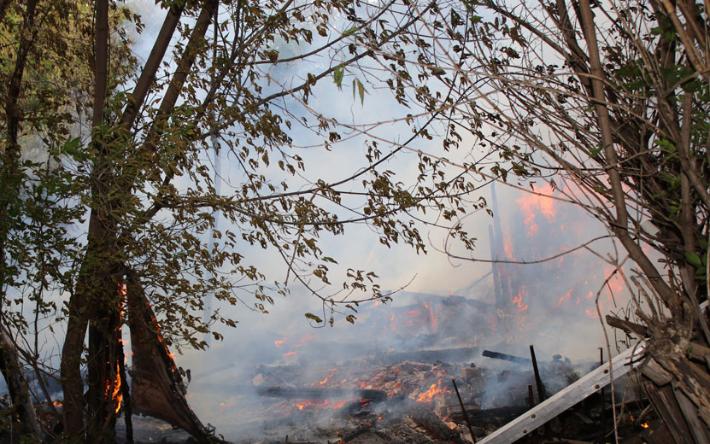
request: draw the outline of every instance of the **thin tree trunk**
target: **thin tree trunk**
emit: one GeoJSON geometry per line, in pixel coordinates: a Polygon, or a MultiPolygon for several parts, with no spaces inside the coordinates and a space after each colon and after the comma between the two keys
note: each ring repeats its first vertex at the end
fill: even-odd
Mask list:
{"type": "MultiPolygon", "coordinates": [[[[99,138],[101,133],[99,129],[103,122],[108,72],[108,0],[98,0],[95,5],[96,22],[94,47],[95,55],[94,66],[95,88],[94,92],[92,145],[96,148],[97,156],[92,173],[92,207],[89,222],[88,244],[75,291],[69,302],[69,320],[62,354],[61,367],[62,381],[65,400],[64,407],[64,432],[69,439],[80,439],[84,431],[84,408],[83,385],[80,368],[87,326],[92,320],[92,326],[96,324],[96,312],[101,310],[104,298],[111,299],[111,238],[111,227],[114,226],[106,209],[102,208],[102,197],[107,195],[111,182],[110,165],[105,144],[99,138]]],[[[97,415],[102,420],[104,416],[95,414],[101,404],[97,386],[103,386],[103,372],[97,371],[99,367],[105,367],[104,356],[98,357],[90,353],[89,368],[90,417],[94,426],[97,415]]],[[[103,346],[97,343],[95,333],[91,351],[103,350],[103,346]]],[[[96,433],[96,426],[87,432],[96,433]]]]}
{"type": "MultiPolygon", "coordinates": [[[[19,164],[21,149],[18,140],[21,124],[21,117],[18,103],[21,97],[26,64],[34,39],[34,24],[37,4],[37,0],[30,0],[26,4],[14,68],[8,85],[4,105],[6,130],[0,180],[0,314],[4,309],[5,298],[4,289],[10,277],[5,258],[7,253],[6,249],[8,237],[12,228],[13,218],[9,216],[10,210],[14,206],[20,190],[22,175],[19,164]]],[[[20,425],[21,435],[30,442],[39,442],[42,435],[27,384],[20,365],[16,348],[4,326],[0,325],[0,368],[8,387],[17,419],[20,425]]],[[[10,1],[0,1],[0,21],[4,16],[10,1]]]]}
{"type": "Polygon", "coordinates": [[[43,434],[38,421],[28,386],[20,365],[17,351],[14,344],[4,328],[0,327],[0,368],[4,376],[12,399],[15,421],[19,427],[22,442],[41,442],[43,434]]]}

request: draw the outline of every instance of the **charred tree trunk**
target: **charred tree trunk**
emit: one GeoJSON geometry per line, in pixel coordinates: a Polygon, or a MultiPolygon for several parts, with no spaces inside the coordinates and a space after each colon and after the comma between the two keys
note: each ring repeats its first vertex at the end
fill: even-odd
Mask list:
{"type": "Polygon", "coordinates": [[[136,273],[128,273],[127,301],[128,321],[131,333],[131,343],[133,354],[131,407],[133,412],[149,415],[166,421],[189,432],[197,441],[204,443],[218,441],[202,424],[189,406],[185,397],[186,388],[178,369],[161,334],[159,325],[136,273]]]}
{"type": "Polygon", "coordinates": [[[112,436],[115,417],[112,399],[108,394],[112,393],[118,366],[118,353],[119,305],[118,291],[120,268],[115,265],[116,253],[111,249],[110,232],[99,213],[92,212],[89,231],[89,241],[78,283],[69,303],[69,318],[66,337],[62,351],[61,370],[64,399],[64,432],[69,439],[82,439],[85,433],[89,442],[102,442],[107,433],[112,436]],[[87,400],[88,404],[88,427],[84,427],[85,411],[84,384],[81,373],[81,360],[84,349],[87,326],[89,330],[89,352],[87,366],[89,371],[87,400]]]}
{"type": "Polygon", "coordinates": [[[87,436],[93,440],[99,439],[103,442],[112,442],[115,437],[115,429],[116,417],[119,413],[122,381],[120,375],[120,365],[119,360],[121,345],[120,328],[119,299],[115,298],[106,304],[100,315],[94,317],[89,325],[89,353],[88,372],[89,390],[87,396],[88,415],[87,436]]]}

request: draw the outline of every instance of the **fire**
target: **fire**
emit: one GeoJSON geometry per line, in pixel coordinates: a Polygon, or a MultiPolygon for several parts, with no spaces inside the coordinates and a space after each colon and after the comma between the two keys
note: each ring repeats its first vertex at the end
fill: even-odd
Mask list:
{"type": "Polygon", "coordinates": [[[311,408],[319,403],[319,401],[315,401],[308,400],[304,401],[298,402],[295,405],[296,408],[301,411],[307,408],[311,408]]]}
{"type": "Polygon", "coordinates": [[[295,351],[291,351],[284,353],[283,356],[285,359],[294,358],[297,354],[297,352],[295,351]]]}
{"type": "Polygon", "coordinates": [[[285,343],[286,341],[283,339],[278,339],[274,340],[274,345],[277,347],[282,347],[285,343]]]}
{"type": "Polygon", "coordinates": [[[515,306],[518,312],[523,313],[528,311],[528,304],[524,300],[525,296],[527,296],[527,291],[525,288],[521,288],[516,295],[512,297],[512,302],[515,306]]]}
{"type": "Polygon", "coordinates": [[[318,381],[318,385],[322,386],[326,385],[330,381],[337,371],[339,369],[335,368],[330,370],[329,371],[322,379],[318,381]]]}
{"type": "Polygon", "coordinates": [[[336,401],[330,402],[332,401],[325,399],[327,400],[308,400],[300,401],[295,404],[296,409],[300,411],[306,410],[323,409],[328,408],[337,410],[342,408],[346,405],[347,401],[345,400],[336,401]]]}
{"type": "Polygon", "coordinates": [[[432,304],[427,303],[423,304],[427,311],[430,325],[431,332],[433,333],[437,331],[438,329],[438,320],[434,311],[432,304]]]}
{"type": "Polygon", "coordinates": [[[513,250],[512,241],[508,237],[504,237],[503,241],[503,245],[504,253],[507,259],[513,259],[513,250]]]}
{"type": "Polygon", "coordinates": [[[648,422],[644,422],[639,425],[644,429],[648,429],[650,428],[650,424],[648,422]]]}
{"type": "Polygon", "coordinates": [[[416,401],[423,403],[427,402],[431,402],[436,396],[446,394],[447,390],[442,388],[439,383],[435,383],[430,386],[428,390],[422,392],[417,396],[416,401]]]}
{"type": "Polygon", "coordinates": [[[110,399],[113,403],[114,407],[114,413],[118,414],[122,406],[122,400],[123,396],[122,391],[122,383],[119,364],[117,363],[116,367],[114,380],[112,382],[108,383],[104,390],[104,394],[106,398],[110,399]]]}
{"type": "Polygon", "coordinates": [[[554,200],[550,196],[554,194],[553,188],[549,184],[545,184],[535,192],[540,194],[527,193],[520,197],[516,201],[524,216],[523,222],[527,228],[527,233],[529,237],[535,236],[539,229],[537,222],[537,213],[542,214],[548,221],[552,221],[556,215],[556,209],[554,200]]]}

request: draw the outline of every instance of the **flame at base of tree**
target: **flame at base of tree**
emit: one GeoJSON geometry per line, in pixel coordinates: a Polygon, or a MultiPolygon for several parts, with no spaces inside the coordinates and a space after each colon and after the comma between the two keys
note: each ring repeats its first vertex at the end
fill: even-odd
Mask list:
{"type": "Polygon", "coordinates": [[[123,382],[121,376],[120,367],[118,363],[116,365],[115,376],[111,382],[105,385],[104,390],[104,398],[112,407],[115,415],[118,415],[121,409],[123,400],[123,382]]]}

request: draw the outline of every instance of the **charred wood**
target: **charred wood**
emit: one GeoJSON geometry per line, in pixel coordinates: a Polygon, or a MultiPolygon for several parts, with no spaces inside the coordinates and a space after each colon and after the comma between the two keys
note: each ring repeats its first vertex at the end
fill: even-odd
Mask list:
{"type": "Polygon", "coordinates": [[[365,400],[371,402],[381,402],[387,400],[387,395],[385,391],[366,389],[357,390],[334,388],[305,388],[275,387],[258,387],[256,390],[259,395],[267,397],[272,397],[290,399],[306,399],[317,400],[337,398],[341,398],[351,396],[359,397],[361,400],[365,400]]]}
{"type": "Polygon", "coordinates": [[[139,413],[161,419],[188,432],[200,443],[219,442],[201,422],[189,406],[185,397],[186,387],[160,332],[160,328],[154,313],[150,306],[138,277],[131,272],[128,276],[127,296],[128,322],[130,329],[133,354],[132,383],[132,405],[134,413],[139,413]]]}
{"type": "Polygon", "coordinates": [[[622,319],[612,315],[607,315],[606,320],[608,325],[615,328],[618,328],[624,331],[633,333],[640,338],[644,338],[648,336],[649,332],[647,327],[637,323],[622,319]]]}
{"type": "Polygon", "coordinates": [[[471,436],[473,442],[476,443],[476,436],[473,430],[472,424],[466,408],[462,399],[458,388],[455,379],[452,379],[452,383],[458,400],[461,408],[461,411],[463,415],[471,436]]]}
{"type": "Polygon", "coordinates": [[[547,397],[546,390],[541,378],[537,360],[535,355],[535,351],[533,345],[529,346],[530,350],[531,358],[535,380],[536,385],[538,394],[538,402],[543,402],[547,397]]]}
{"type": "Polygon", "coordinates": [[[415,408],[409,412],[408,416],[415,424],[423,429],[428,436],[436,440],[443,440],[454,443],[464,443],[464,442],[458,433],[452,430],[444,423],[440,417],[434,414],[431,410],[424,408],[415,408]]]}
{"type": "Polygon", "coordinates": [[[493,351],[487,350],[482,351],[482,356],[494,359],[504,360],[507,361],[523,365],[526,365],[530,364],[530,359],[493,351]]]}

